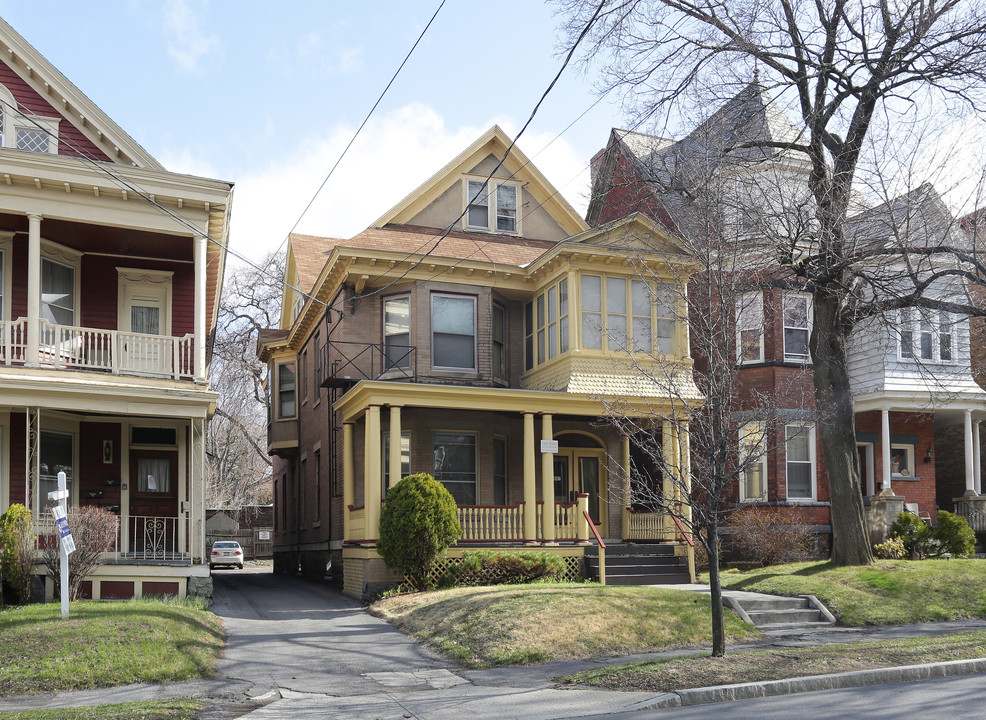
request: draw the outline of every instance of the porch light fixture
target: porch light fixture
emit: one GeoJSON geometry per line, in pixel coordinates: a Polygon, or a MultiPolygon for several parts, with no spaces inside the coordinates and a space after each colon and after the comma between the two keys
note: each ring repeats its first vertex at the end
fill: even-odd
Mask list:
{"type": "Polygon", "coordinates": [[[924,460],[925,464],[931,463],[933,456],[933,450],[931,446],[929,446],[926,453],[924,460]]]}

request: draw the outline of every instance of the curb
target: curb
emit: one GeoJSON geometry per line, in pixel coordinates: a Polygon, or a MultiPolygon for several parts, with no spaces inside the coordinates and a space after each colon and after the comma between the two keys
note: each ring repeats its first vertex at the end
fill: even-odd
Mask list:
{"type": "Polygon", "coordinates": [[[803,677],[680,690],[664,695],[656,701],[638,706],[635,710],[661,709],[785,695],[806,692],[857,687],[986,673],[986,658],[962,660],[803,677]]]}

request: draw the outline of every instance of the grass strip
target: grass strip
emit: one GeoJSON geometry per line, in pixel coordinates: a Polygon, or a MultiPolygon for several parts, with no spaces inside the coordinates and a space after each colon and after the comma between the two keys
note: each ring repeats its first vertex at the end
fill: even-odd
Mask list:
{"type": "Polygon", "coordinates": [[[0,613],[0,696],[97,688],[143,682],[168,682],[211,676],[224,640],[220,620],[208,611],[180,604],[147,600],[115,603],[71,603],[69,618],[62,620],[58,603],[8,608],[0,613]]]}
{"type": "Polygon", "coordinates": [[[194,720],[196,714],[202,707],[202,702],[194,700],[162,700],[144,702],[113,704],[72,708],[40,709],[0,713],[2,720],[194,720]]]}
{"type": "Polygon", "coordinates": [[[733,589],[785,595],[813,594],[827,605],[844,625],[859,626],[882,624],[902,624],[986,617],[986,563],[980,560],[949,560],[897,561],[883,560],[863,567],[836,567],[827,562],[794,563],[743,572],[729,571],[722,575],[723,586],[733,589]]]}
{"type": "Polygon", "coordinates": [[[767,650],[731,653],[722,658],[698,657],[663,659],[615,665],[583,672],[562,678],[564,682],[612,690],[662,692],[746,682],[776,680],[834,673],[986,657],[986,632],[979,631],[927,637],[794,648],[774,648],[767,650]]]}
{"type": "MultiPolygon", "coordinates": [[[[643,587],[606,587],[593,584],[550,583],[517,586],[475,587],[391,596],[375,603],[370,610],[424,643],[466,666],[475,667],[542,663],[554,660],[623,655],[672,648],[709,646],[711,642],[710,599],[705,595],[643,587]]],[[[741,642],[760,637],[756,629],[727,613],[727,635],[729,642],[741,642]]]]}

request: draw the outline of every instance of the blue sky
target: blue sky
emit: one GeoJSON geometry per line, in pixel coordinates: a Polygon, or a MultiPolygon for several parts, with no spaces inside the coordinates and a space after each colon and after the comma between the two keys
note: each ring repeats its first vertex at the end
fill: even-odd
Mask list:
{"type": "MultiPolygon", "coordinates": [[[[256,259],[280,244],[441,0],[265,3],[248,0],[98,0],[92,4],[48,0],[0,0],[0,14],[101,108],[169,169],[236,182],[231,241],[233,248],[256,259]]],[[[448,1],[347,157],[299,227],[299,231],[346,238],[366,227],[496,122],[511,134],[520,128],[562,62],[557,49],[562,34],[552,9],[534,0],[500,0],[494,3],[448,1]]],[[[592,82],[572,65],[549,96],[519,145],[577,209],[584,210],[588,188],[587,161],[606,141],[610,127],[625,125],[619,104],[606,98],[556,141],[556,136],[596,101],[592,82]]]]}

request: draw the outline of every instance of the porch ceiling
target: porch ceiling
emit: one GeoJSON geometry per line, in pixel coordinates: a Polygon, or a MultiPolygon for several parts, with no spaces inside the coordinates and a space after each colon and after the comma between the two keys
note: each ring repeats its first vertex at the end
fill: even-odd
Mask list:
{"type": "MultiPolygon", "coordinates": [[[[360,417],[368,406],[381,405],[525,413],[526,412],[585,417],[599,417],[609,414],[603,402],[597,397],[572,393],[529,390],[371,381],[362,381],[337,401],[334,408],[341,413],[343,422],[350,422],[360,417]]],[[[622,402],[621,413],[632,416],[641,417],[670,412],[673,405],[672,399],[638,398],[614,398],[610,400],[622,402]]],[[[680,413],[685,409],[679,406],[675,409],[680,413]]]]}

